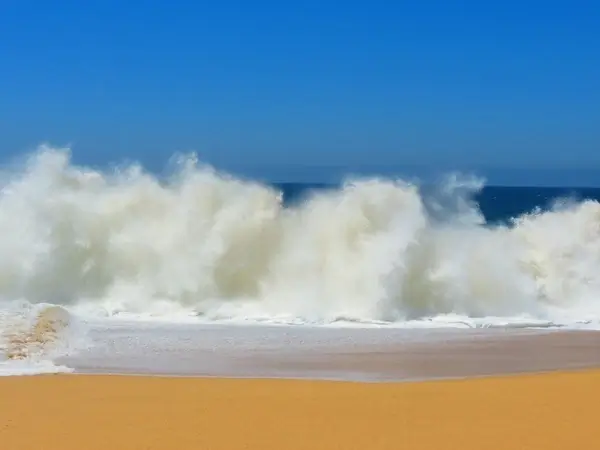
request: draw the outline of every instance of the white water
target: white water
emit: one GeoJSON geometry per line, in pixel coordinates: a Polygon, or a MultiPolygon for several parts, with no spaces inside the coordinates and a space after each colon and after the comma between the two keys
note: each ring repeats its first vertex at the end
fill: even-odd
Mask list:
{"type": "Polygon", "coordinates": [[[441,189],[451,209],[426,208],[418,186],[397,180],[369,179],[349,182],[336,191],[320,192],[291,208],[283,208],[280,193],[264,185],[227,176],[197,163],[193,158],[181,159],[170,179],[161,181],[134,165],[108,173],[71,165],[69,150],[42,147],[22,164],[7,166],[2,174],[0,200],[0,307],[4,318],[0,326],[3,333],[18,316],[14,305],[60,304],[75,317],[143,317],[173,321],[188,320],[261,321],[291,323],[390,323],[396,326],[548,325],[597,326],[600,322],[600,204],[593,201],[565,205],[550,212],[523,216],[511,227],[488,227],[470,197],[482,185],[475,180],[450,179],[441,189]]]}

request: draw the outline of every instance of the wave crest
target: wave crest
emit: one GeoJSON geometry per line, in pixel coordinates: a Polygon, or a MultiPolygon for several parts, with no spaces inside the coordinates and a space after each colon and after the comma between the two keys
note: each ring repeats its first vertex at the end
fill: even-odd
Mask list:
{"type": "Polygon", "coordinates": [[[6,301],[22,297],[32,303],[51,303],[109,315],[121,312],[157,315],[194,313],[214,317],[282,317],[329,321],[342,317],[358,320],[407,320],[451,313],[477,317],[527,314],[543,318],[558,309],[587,317],[600,318],[600,205],[595,200],[559,206],[550,211],[533,213],[517,218],[511,226],[487,226],[472,197],[483,186],[480,180],[452,176],[433,194],[425,195],[421,186],[399,180],[371,178],[348,181],[338,189],[318,192],[290,207],[283,206],[282,193],[267,185],[228,176],[202,165],[192,157],[179,159],[171,176],[161,181],[134,164],[108,173],[71,165],[69,149],[41,148],[19,169],[4,173],[0,202],[0,297],[6,301]]]}

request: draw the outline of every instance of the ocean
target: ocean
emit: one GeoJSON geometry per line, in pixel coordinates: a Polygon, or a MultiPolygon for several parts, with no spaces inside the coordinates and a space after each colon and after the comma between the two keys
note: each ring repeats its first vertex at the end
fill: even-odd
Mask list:
{"type": "Polygon", "coordinates": [[[140,371],[163,372],[169,367],[179,374],[220,373],[218,367],[230,367],[231,359],[215,361],[215,352],[225,355],[277,349],[282,352],[343,347],[353,335],[353,346],[397,341],[426,340],[452,329],[599,329],[600,320],[600,189],[485,186],[484,180],[454,173],[434,185],[390,178],[348,178],[339,185],[285,183],[273,184],[238,178],[199,164],[194,158],[182,158],[166,176],[158,177],[133,164],[103,171],[72,165],[69,151],[45,147],[3,170],[0,216],[0,372],[7,375],[78,370],[130,372],[140,371]],[[214,357],[207,369],[206,351],[214,357]]]}
{"type": "MultiPolygon", "coordinates": [[[[471,199],[480,211],[487,224],[510,224],[512,220],[537,210],[548,211],[559,204],[567,202],[574,203],[592,200],[600,202],[600,188],[564,187],[501,186],[482,186],[480,190],[472,193],[471,199]]],[[[305,197],[308,193],[316,191],[324,191],[335,189],[340,186],[323,183],[273,183],[274,187],[283,193],[284,202],[292,204],[305,197]]]]}

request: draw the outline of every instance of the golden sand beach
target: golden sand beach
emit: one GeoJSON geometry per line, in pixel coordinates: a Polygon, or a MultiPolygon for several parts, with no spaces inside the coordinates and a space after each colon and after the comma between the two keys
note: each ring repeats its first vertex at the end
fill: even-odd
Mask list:
{"type": "Polygon", "coordinates": [[[534,450],[592,449],[598,444],[596,399],[600,397],[600,370],[459,380],[377,384],[313,381],[67,375],[0,378],[0,445],[5,450],[91,450],[278,449],[339,449],[534,450]]]}

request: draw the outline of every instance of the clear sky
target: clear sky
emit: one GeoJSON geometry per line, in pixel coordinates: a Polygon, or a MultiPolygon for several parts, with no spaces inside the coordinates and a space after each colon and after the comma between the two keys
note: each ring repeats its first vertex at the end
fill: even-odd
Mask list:
{"type": "Polygon", "coordinates": [[[238,1],[64,0],[60,1],[6,0],[0,3],[0,150],[4,158],[28,150],[43,140],[58,145],[72,144],[77,162],[99,164],[124,158],[140,160],[150,167],[161,167],[173,152],[192,150],[221,168],[276,168],[282,166],[410,167],[505,170],[546,170],[559,180],[561,170],[600,170],[600,2],[434,1],[238,1]]]}

